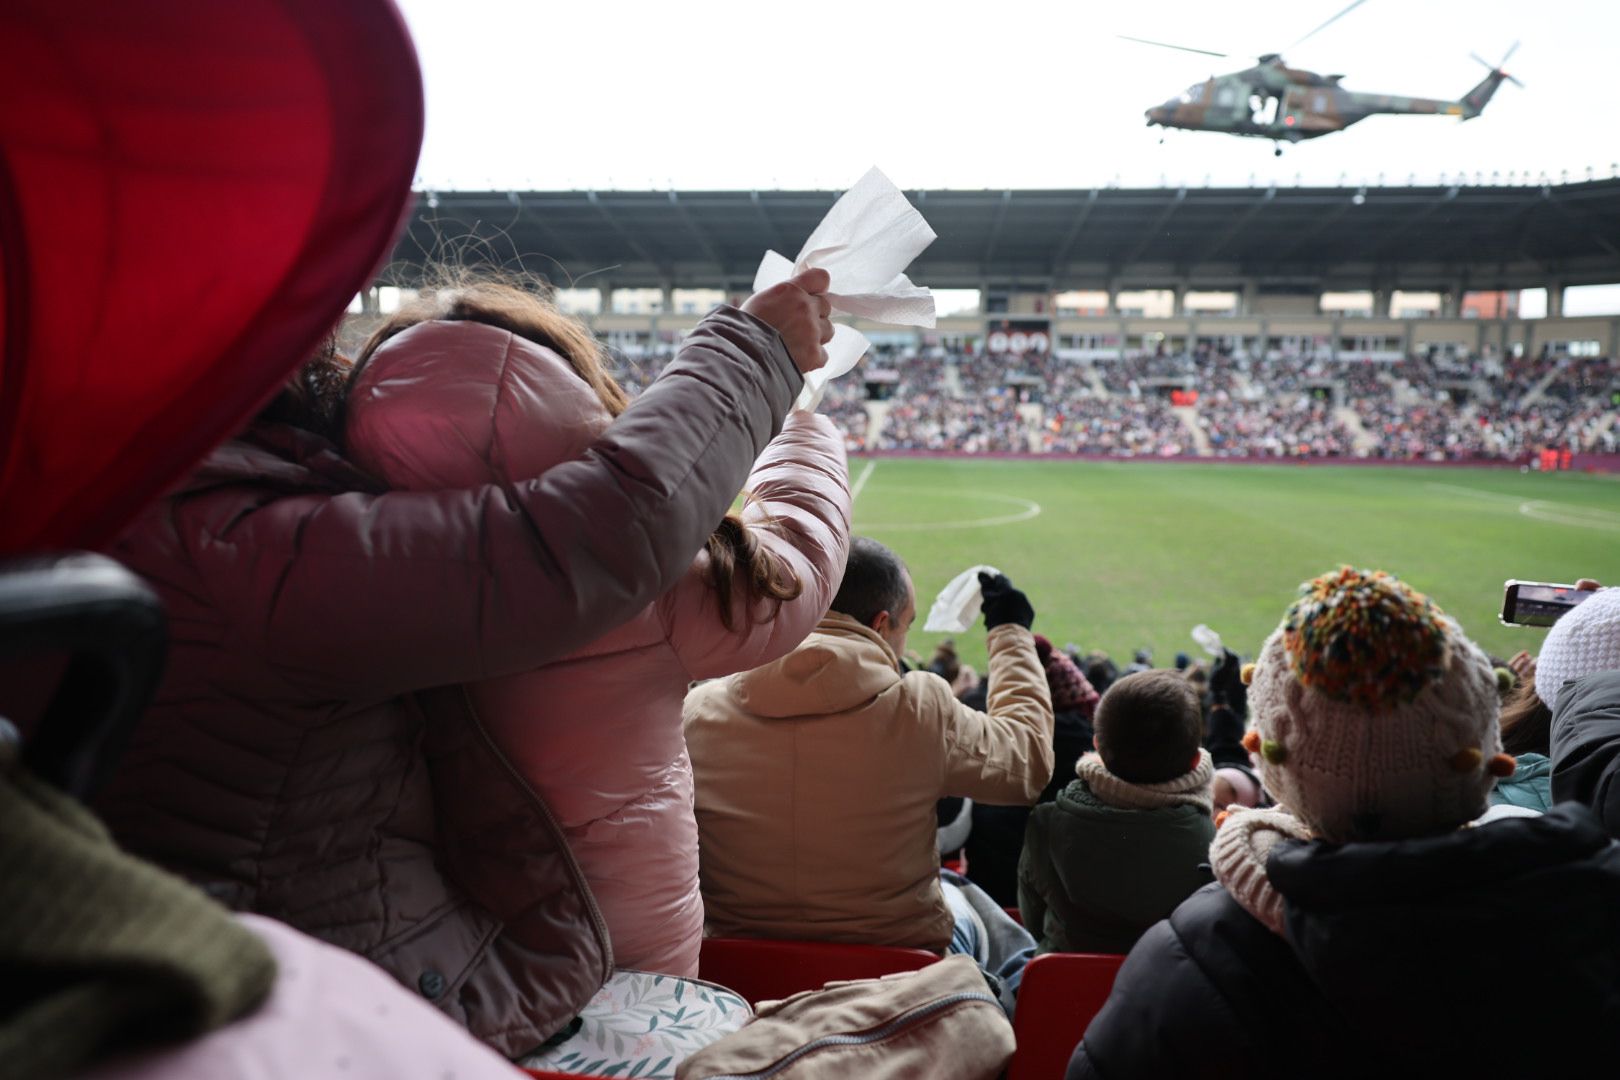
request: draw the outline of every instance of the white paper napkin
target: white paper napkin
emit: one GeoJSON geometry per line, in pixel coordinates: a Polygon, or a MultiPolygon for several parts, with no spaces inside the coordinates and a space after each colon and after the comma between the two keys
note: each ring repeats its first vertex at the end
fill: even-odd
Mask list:
{"type": "Polygon", "coordinates": [[[977,565],[961,573],[945,586],[933,603],[924,627],[924,632],[966,632],[977,620],[981,611],[983,600],[978,574],[982,572],[993,575],[1000,573],[994,566],[977,565]]]}
{"type": "MultiPolygon", "coordinates": [[[[934,299],[930,290],[914,285],[902,271],[937,237],[925,220],[888,178],[875,166],[839,198],[792,262],[773,250],[764,255],[753,282],[756,293],[811,268],[826,269],[831,279],[828,297],[834,311],[898,325],[934,327],[936,319],[934,299]]],[[[824,367],[807,375],[797,407],[814,410],[828,382],[852,369],[869,347],[869,341],[857,331],[840,323],[827,347],[829,360],[824,367]]]]}

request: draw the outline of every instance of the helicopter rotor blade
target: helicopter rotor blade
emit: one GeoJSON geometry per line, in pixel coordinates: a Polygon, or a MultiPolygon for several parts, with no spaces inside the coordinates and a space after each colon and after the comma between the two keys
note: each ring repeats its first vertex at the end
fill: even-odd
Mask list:
{"type": "Polygon", "coordinates": [[[1507,62],[1519,48],[1521,43],[1520,41],[1515,41],[1506,52],[1497,67],[1504,67],[1507,62]]]}
{"type": "Polygon", "coordinates": [[[1290,45],[1289,50],[1295,48],[1321,31],[1330,26],[1362,5],[1367,0],[1354,0],[1349,5],[1290,45]]]}
{"type": "Polygon", "coordinates": [[[1217,57],[1226,58],[1229,54],[1146,39],[1120,34],[1115,36],[1124,40],[1126,40],[1152,46],[1217,57]]]}
{"type": "Polygon", "coordinates": [[[1505,71],[1504,67],[1507,59],[1517,50],[1520,43],[1516,42],[1507,52],[1500,63],[1493,64],[1471,51],[1470,57],[1494,72],[1500,73],[1502,77],[1522,89],[1526,86],[1521,80],[1505,71]]]}

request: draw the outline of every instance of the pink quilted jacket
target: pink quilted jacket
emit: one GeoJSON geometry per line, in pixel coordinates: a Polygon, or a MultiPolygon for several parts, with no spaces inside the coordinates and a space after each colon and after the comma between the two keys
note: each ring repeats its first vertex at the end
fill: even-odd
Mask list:
{"type": "MultiPolygon", "coordinates": [[[[691,768],[682,734],[681,705],[690,682],[746,670],[781,657],[794,649],[824,615],[841,579],[848,543],[850,499],[842,438],[826,418],[795,412],[760,458],[745,488],[753,498],[744,515],[761,542],[792,568],[804,586],[797,600],[735,613],[735,632],[724,629],[702,551],[677,586],[633,619],[567,658],[524,674],[489,680],[469,688],[474,707],[499,748],[549,806],[563,828],[607,923],[616,967],[695,976],[703,923],[691,768]]],[[[593,392],[555,352],[493,327],[479,327],[480,348],[468,349],[466,324],[457,324],[453,364],[439,346],[448,324],[426,323],[404,332],[373,356],[349,395],[348,455],[398,490],[459,487],[533,475],[579,454],[611,421],[593,392]]],[[[479,798],[476,791],[438,793],[439,799],[479,798]]]]}

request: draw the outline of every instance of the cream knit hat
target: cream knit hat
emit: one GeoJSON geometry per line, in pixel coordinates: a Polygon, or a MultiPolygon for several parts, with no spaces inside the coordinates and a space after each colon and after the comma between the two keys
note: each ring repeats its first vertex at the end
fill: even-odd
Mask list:
{"type": "Polygon", "coordinates": [[[1596,593],[1559,619],[1548,633],[1537,660],[1535,683],[1537,696],[1550,708],[1555,706],[1560,689],[1566,681],[1597,672],[1620,669],[1620,588],[1609,588],[1596,593]]]}
{"type": "Polygon", "coordinates": [[[1339,841],[1404,838],[1436,833],[1460,826],[1483,812],[1496,775],[1511,775],[1513,760],[1500,752],[1498,685],[1490,661],[1437,606],[1390,575],[1344,568],[1307,582],[1279,628],[1268,638],[1253,668],[1248,700],[1254,726],[1245,743],[1261,755],[1262,781],[1277,799],[1322,838],[1339,841]]]}

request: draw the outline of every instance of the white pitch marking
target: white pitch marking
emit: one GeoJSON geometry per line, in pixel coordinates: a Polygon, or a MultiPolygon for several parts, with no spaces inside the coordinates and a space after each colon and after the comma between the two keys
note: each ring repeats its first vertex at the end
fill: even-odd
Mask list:
{"type": "Polygon", "coordinates": [[[1460,494],[1505,504],[1518,504],[1522,501],[1520,496],[1509,495],[1462,486],[1438,482],[1427,482],[1426,487],[1456,494],[1460,494]]]}
{"type": "Polygon", "coordinates": [[[1428,487],[1449,492],[1468,495],[1496,503],[1505,511],[1511,506],[1518,514],[1540,521],[1568,526],[1590,528],[1608,531],[1620,531],[1620,515],[1599,508],[1560,503],[1548,500],[1525,500],[1521,497],[1437,482],[1428,482],[1428,487]]]}
{"type": "MultiPolygon", "coordinates": [[[[1042,513],[1042,507],[1035,501],[1000,493],[968,490],[957,490],[951,494],[1005,503],[1021,507],[1020,511],[1016,513],[969,520],[956,520],[936,522],[861,523],[862,531],[918,531],[940,529],[957,529],[1005,525],[1030,520],[1042,513]]],[[[906,491],[939,494],[936,488],[886,488],[890,491],[906,491]]]]}
{"type": "Polygon", "coordinates": [[[1543,500],[1530,500],[1519,504],[1518,512],[1533,519],[1569,526],[1591,528],[1609,531],[1620,531],[1620,515],[1599,508],[1575,506],[1543,500]]]}
{"type": "Polygon", "coordinates": [[[868,461],[863,470],[857,478],[851,489],[851,503],[852,507],[875,469],[875,461],[868,461]]]}

